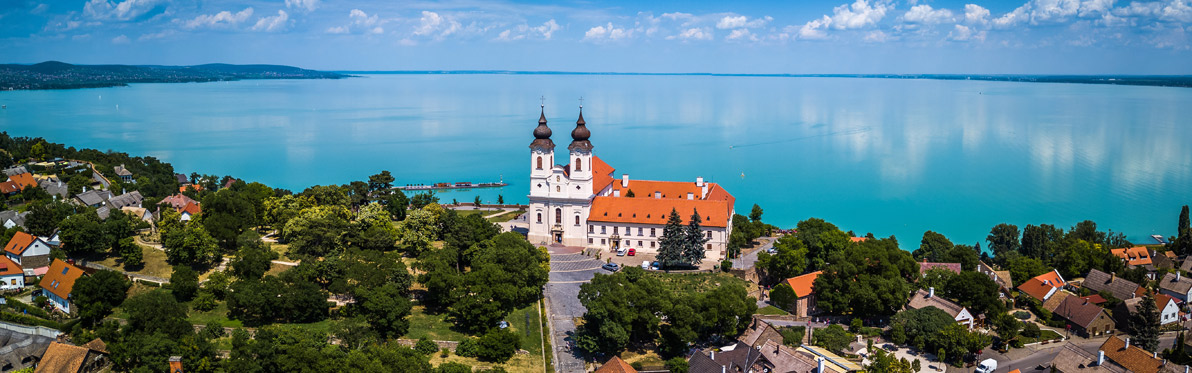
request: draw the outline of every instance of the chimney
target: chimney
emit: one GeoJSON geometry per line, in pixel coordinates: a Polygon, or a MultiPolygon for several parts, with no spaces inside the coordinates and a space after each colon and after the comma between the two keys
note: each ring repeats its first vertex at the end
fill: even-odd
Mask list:
{"type": "Polygon", "coordinates": [[[929,287],[929,292],[928,296],[929,298],[934,297],[934,287],[929,287]]]}
{"type": "Polygon", "coordinates": [[[715,350],[711,350],[713,351],[710,351],[710,357],[713,361],[715,357],[715,350]]]}
{"type": "Polygon", "coordinates": [[[1111,273],[1111,277],[1110,281],[1111,283],[1115,281],[1116,279],[1116,273],[1111,273]]]}
{"type": "Polygon", "coordinates": [[[181,356],[169,356],[169,373],[183,373],[181,356]]]}
{"type": "Polygon", "coordinates": [[[707,197],[708,192],[708,188],[707,184],[705,184],[701,186],[701,199],[703,199],[707,197]]]}
{"type": "Polygon", "coordinates": [[[1177,282],[1181,280],[1182,275],[1181,271],[1176,270],[1176,277],[1175,281],[1177,282]]]}
{"type": "Polygon", "coordinates": [[[1101,366],[1104,364],[1105,356],[1104,351],[1102,350],[1098,350],[1097,365],[1097,366],[1101,366]]]}
{"type": "Polygon", "coordinates": [[[613,196],[615,197],[619,197],[621,196],[619,188],[618,190],[613,190],[613,196]]]}
{"type": "Polygon", "coordinates": [[[1130,346],[1130,338],[1127,337],[1125,340],[1125,345],[1123,349],[1128,349],[1130,346]]]}
{"type": "Polygon", "coordinates": [[[696,182],[696,186],[699,187],[703,187],[704,185],[704,180],[702,176],[701,177],[697,177],[696,182]]]}
{"type": "Polygon", "coordinates": [[[822,357],[817,357],[817,373],[822,373],[825,371],[824,362],[824,358],[822,357]]]}
{"type": "Polygon", "coordinates": [[[722,369],[721,373],[726,373],[727,371],[727,367],[723,365],[722,364],[722,369]]]}
{"type": "Polygon", "coordinates": [[[82,192],[86,193],[85,192],[87,191],[87,187],[85,186],[82,187],[82,192]]]}
{"type": "Polygon", "coordinates": [[[627,188],[629,183],[629,178],[628,174],[622,174],[622,178],[621,183],[622,188],[627,188]]]}
{"type": "Polygon", "coordinates": [[[654,196],[657,199],[661,199],[662,197],[661,192],[659,191],[655,191],[654,196]]]}
{"type": "Polygon", "coordinates": [[[689,200],[693,200],[694,198],[694,194],[690,192],[688,192],[687,195],[687,199],[689,200]]]}

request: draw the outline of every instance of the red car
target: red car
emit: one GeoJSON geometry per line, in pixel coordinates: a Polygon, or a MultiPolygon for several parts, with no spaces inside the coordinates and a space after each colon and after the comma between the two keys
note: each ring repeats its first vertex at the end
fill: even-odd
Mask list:
{"type": "Polygon", "coordinates": [[[636,252],[636,250],[632,248],[629,248],[627,254],[629,256],[635,256],[636,252]]]}

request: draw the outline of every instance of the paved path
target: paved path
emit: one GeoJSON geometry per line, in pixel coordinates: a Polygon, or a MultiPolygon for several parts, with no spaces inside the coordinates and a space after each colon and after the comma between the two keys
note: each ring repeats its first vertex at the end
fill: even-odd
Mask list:
{"type": "Polygon", "coordinates": [[[581,285],[591,280],[595,273],[609,273],[600,268],[603,262],[581,254],[579,248],[555,246],[549,248],[551,256],[551,270],[545,292],[552,342],[554,349],[553,353],[556,372],[585,372],[584,360],[570,347],[573,345],[571,337],[575,331],[575,320],[583,315],[586,310],[579,301],[577,296],[581,285]]]}
{"type": "Polygon", "coordinates": [[[771,248],[776,240],[774,237],[763,237],[758,239],[761,243],[754,249],[744,254],[737,258],[732,260],[734,269],[746,269],[754,266],[758,259],[759,254],[771,248]]]}
{"type": "MultiPolygon", "coordinates": [[[[1064,342],[1044,345],[1038,344],[1018,349],[1013,349],[1004,354],[992,353],[983,355],[982,358],[992,358],[998,361],[998,371],[1009,371],[1015,369],[1019,369],[1024,372],[1029,371],[1035,371],[1035,367],[1042,365],[1047,366],[1056,355],[1068,344],[1072,344],[1095,355],[1098,349],[1108,337],[1099,337],[1090,339],[1075,337],[1064,342]]],[[[1163,333],[1160,338],[1159,351],[1172,347],[1177,333],[1163,333]]],[[[972,367],[967,370],[950,367],[949,372],[967,372],[972,370],[972,367]]]]}

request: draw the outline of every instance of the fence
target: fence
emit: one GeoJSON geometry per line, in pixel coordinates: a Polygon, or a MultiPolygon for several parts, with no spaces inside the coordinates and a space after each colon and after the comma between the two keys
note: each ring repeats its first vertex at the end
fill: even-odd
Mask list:
{"type": "Polygon", "coordinates": [[[29,326],[4,322],[0,321],[0,329],[5,329],[16,333],[41,336],[55,339],[62,333],[57,330],[50,328],[39,326],[29,326]]]}

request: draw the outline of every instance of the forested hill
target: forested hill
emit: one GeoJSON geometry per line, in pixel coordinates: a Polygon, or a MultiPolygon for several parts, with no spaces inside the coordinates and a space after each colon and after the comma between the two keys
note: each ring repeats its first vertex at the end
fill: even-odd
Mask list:
{"type": "Polygon", "coordinates": [[[49,61],[31,65],[9,64],[0,64],[0,90],[29,90],[90,88],[124,86],[130,83],[172,83],[226,81],[253,79],[341,79],[349,76],[336,73],[310,70],[290,66],[274,65],[246,65],[212,64],[189,66],[77,65],[54,61],[49,61]]]}

